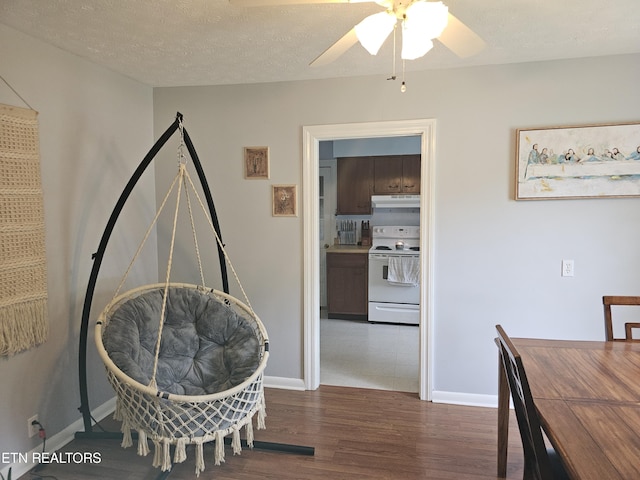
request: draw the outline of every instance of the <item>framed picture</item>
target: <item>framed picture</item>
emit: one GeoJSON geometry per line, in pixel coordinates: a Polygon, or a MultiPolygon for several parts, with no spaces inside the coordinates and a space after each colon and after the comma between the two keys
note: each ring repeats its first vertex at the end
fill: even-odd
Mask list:
{"type": "Polygon", "coordinates": [[[244,170],[246,179],[269,179],[269,147],[244,147],[244,170]]]}
{"type": "Polygon", "coordinates": [[[296,185],[272,185],[272,216],[297,216],[297,189],[296,185]]]}
{"type": "Polygon", "coordinates": [[[517,129],[516,166],[516,200],[619,197],[640,197],[640,122],[619,124],[551,127],[536,129],[517,129]]]}

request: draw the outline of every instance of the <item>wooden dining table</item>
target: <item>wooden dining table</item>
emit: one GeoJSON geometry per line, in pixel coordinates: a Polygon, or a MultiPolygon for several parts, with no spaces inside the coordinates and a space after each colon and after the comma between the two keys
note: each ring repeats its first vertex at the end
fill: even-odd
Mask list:
{"type": "MultiPolygon", "coordinates": [[[[511,338],[520,354],[543,429],[562,460],[571,479],[589,480],[640,479],[640,342],[573,341],[511,338]]],[[[509,420],[509,387],[501,363],[499,369],[498,416],[498,477],[506,477],[507,443],[509,420]]]]}

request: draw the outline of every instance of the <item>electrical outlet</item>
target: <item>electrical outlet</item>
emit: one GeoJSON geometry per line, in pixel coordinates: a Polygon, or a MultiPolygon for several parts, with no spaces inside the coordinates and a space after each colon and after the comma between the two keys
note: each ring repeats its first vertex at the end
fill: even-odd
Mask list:
{"type": "Polygon", "coordinates": [[[562,263],[562,276],[565,277],[573,277],[574,275],[574,260],[563,260],[562,263]]]}
{"type": "Polygon", "coordinates": [[[37,422],[39,421],[38,416],[37,414],[28,419],[28,427],[27,431],[28,433],[28,437],[31,438],[37,435],[38,435],[39,429],[40,429],[40,425],[36,423],[35,425],[33,422],[37,422]]]}

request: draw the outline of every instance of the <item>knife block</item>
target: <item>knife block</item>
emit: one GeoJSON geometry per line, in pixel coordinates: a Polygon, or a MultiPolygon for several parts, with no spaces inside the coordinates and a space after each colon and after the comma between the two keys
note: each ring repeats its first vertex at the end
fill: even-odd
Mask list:
{"type": "Polygon", "coordinates": [[[365,222],[363,221],[361,225],[361,245],[364,246],[371,246],[371,237],[370,233],[369,222],[365,222]]]}

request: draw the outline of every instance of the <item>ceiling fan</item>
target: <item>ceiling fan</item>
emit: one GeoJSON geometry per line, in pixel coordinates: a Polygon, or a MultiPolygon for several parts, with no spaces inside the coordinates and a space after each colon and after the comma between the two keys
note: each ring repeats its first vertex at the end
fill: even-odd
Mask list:
{"type": "Polygon", "coordinates": [[[322,66],[334,61],[359,41],[368,52],[375,55],[386,39],[399,23],[402,27],[402,49],[401,58],[405,60],[413,60],[426,54],[433,47],[432,40],[436,38],[457,55],[463,58],[478,54],[485,46],[484,41],[473,31],[448,11],[447,7],[439,1],[417,0],[229,0],[233,4],[239,6],[261,6],[328,3],[353,3],[374,2],[385,8],[385,10],[367,17],[311,62],[311,66],[322,66]]]}

